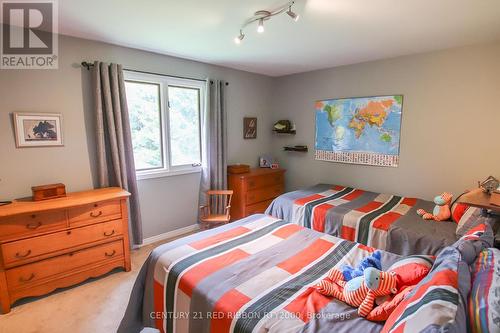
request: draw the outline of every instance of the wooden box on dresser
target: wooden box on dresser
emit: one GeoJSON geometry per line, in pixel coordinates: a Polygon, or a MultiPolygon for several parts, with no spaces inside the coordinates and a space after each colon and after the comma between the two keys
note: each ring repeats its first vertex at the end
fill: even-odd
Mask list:
{"type": "Polygon", "coordinates": [[[236,220],[257,213],[263,213],[273,200],[284,192],[284,177],[285,169],[253,168],[250,172],[238,174],[228,174],[228,188],[234,191],[230,212],[231,216],[231,220],[236,220]]]}
{"type": "Polygon", "coordinates": [[[69,193],[66,197],[42,201],[16,200],[9,205],[0,207],[0,298],[2,313],[8,313],[13,302],[24,297],[42,295],[62,287],[67,287],[106,273],[115,268],[122,267],[127,271],[131,270],[128,231],[128,220],[127,199],[130,194],[119,188],[105,188],[83,192],[69,193]]]}

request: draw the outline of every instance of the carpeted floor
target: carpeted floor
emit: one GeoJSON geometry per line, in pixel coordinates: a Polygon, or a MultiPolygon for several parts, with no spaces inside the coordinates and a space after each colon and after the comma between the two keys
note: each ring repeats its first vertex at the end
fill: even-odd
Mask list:
{"type": "Polygon", "coordinates": [[[114,271],[103,277],[85,282],[75,287],[69,288],[52,293],[47,296],[39,298],[33,298],[13,307],[10,313],[0,316],[0,333],[63,333],[110,333],[115,332],[123,315],[128,302],[129,295],[139,270],[151,251],[157,246],[165,242],[161,242],[139,248],[131,253],[132,269],[129,273],[119,270],[114,271]]]}

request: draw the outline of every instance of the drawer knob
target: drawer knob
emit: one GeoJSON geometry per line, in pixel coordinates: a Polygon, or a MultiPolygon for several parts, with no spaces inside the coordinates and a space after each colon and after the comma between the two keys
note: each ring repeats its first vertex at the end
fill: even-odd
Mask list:
{"type": "Polygon", "coordinates": [[[31,281],[35,276],[35,274],[33,273],[27,278],[21,277],[20,276],[19,281],[23,283],[31,281]]]}
{"type": "Polygon", "coordinates": [[[114,235],[115,234],[115,230],[114,229],[109,233],[105,231],[104,234],[104,236],[108,237],[114,235]]]}
{"type": "Polygon", "coordinates": [[[29,250],[24,254],[22,254],[18,252],[15,254],[16,259],[17,258],[24,258],[30,255],[31,254],[31,250],[29,250]]]}
{"type": "Polygon", "coordinates": [[[105,256],[108,257],[112,257],[116,254],[116,250],[113,250],[111,253],[105,252],[105,256]]]}
{"type": "Polygon", "coordinates": [[[32,230],[34,230],[40,227],[43,224],[40,222],[36,222],[38,223],[30,223],[26,225],[26,228],[32,230]]]}
{"type": "Polygon", "coordinates": [[[90,216],[94,218],[96,218],[102,215],[104,213],[101,211],[100,210],[97,214],[93,212],[90,213],[90,216]]]}

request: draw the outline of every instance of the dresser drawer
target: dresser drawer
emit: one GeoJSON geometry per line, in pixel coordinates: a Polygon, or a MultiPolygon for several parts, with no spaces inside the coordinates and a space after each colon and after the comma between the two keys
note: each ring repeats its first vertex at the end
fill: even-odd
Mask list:
{"type": "Polygon", "coordinates": [[[84,225],[117,219],[121,218],[121,204],[119,200],[114,201],[99,202],[79,207],[73,208],[69,210],[69,220],[70,226],[84,225]]]}
{"type": "Polygon", "coordinates": [[[60,274],[69,273],[74,270],[83,267],[96,263],[118,258],[123,256],[123,242],[120,240],[109,243],[59,256],[14,268],[6,271],[6,277],[9,288],[13,289],[25,287],[47,278],[55,277],[60,274]]]}
{"type": "Polygon", "coordinates": [[[263,187],[281,184],[285,183],[284,182],[284,176],[282,172],[278,172],[270,174],[252,177],[250,177],[246,180],[247,190],[251,190],[263,187]]]}
{"type": "Polygon", "coordinates": [[[269,200],[261,202],[255,204],[246,206],[245,209],[245,216],[251,215],[254,214],[264,213],[267,208],[271,203],[274,200],[269,200]]]}
{"type": "Polygon", "coordinates": [[[280,185],[275,185],[267,187],[260,188],[255,190],[248,191],[246,197],[246,204],[249,205],[263,201],[270,200],[268,199],[273,199],[283,193],[284,189],[284,184],[278,184],[280,185]]]}
{"type": "Polygon", "coordinates": [[[49,231],[61,229],[67,227],[67,221],[65,211],[55,211],[53,212],[45,212],[22,215],[17,215],[9,217],[0,218],[0,240],[3,240],[13,238],[17,238],[25,236],[29,237],[36,234],[49,231]]]}
{"type": "Polygon", "coordinates": [[[122,234],[122,220],[115,220],[109,222],[96,224],[36,237],[2,244],[1,247],[5,266],[11,266],[21,264],[25,261],[41,255],[46,255],[55,252],[69,249],[73,247],[79,246],[90,243],[117,236],[122,234]]]}

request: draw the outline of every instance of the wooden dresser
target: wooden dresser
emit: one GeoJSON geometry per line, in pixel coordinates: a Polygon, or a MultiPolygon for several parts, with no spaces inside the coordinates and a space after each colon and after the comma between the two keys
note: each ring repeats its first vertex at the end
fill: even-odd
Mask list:
{"type": "Polygon", "coordinates": [[[63,198],[34,202],[30,200],[16,200],[12,204],[0,207],[0,300],[2,312],[7,313],[16,300],[29,296],[39,296],[50,292],[58,288],[71,286],[92,277],[97,277],[117,267],[122,267],[127,271],[131,270],[128,234],[128,222],[127,199],[130,194],[119,188],[107,188],[69,194],[63,198]]]}
{"type": "Polygon", "coordinates": [[[263,213],[272,201],[275,198],[284,192],[284,169],[254,168],[247,173],[237,174],[228,174],[228,186],[234,193],[231,208],[231,220],[236,220],[257,213],[263,213]]]}

